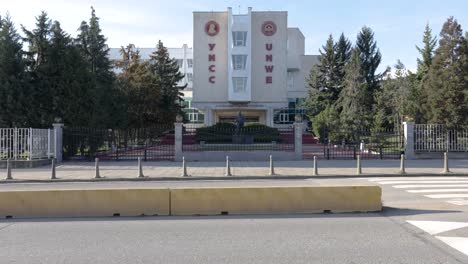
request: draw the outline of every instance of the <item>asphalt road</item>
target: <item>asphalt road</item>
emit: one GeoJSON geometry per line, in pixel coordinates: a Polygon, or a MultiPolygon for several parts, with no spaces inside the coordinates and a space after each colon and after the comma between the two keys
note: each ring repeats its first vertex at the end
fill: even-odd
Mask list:
{"type": "MultiPolygon", "coordinates": [[[[7,219],[0,221],[0,263],[353,263],[357,264],[366,263],[468,263],[468,256],[463,253],[465,240],[468,236],[468,205],[464,205],[461,199],[426,197],[426,193],[415,193],[409,191],[424,190],[421,186],[404,188],[419,185],[410,182],[414,179],[398,178],[398,180],[386,179],[346,179],[310,180],[177,182],[133,182],[26,184],[2,184],[0,189],[91,188],[122,188],[164,186],[210,186],[263,185],[272,186],[295,185],[379,184],[383,187],[385,209],[381,213],[365,214],[278,215],[256,216],[176,217],[96,218],[52,219],[7,219]]],[[[468,181],[466,177],[453,179],[454,183],[468,181]]],[[[417,180],[424,183],[424,177],[417,180]]]]}

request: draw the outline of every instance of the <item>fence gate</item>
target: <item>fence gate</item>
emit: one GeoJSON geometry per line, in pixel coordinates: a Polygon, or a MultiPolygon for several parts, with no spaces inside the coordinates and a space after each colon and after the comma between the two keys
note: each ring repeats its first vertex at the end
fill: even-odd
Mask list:
{"type": "Polygon", "coordinates": [[[174,160],[174,130],[172,125],[151,128],[131,129],[107,129],[85,128],[77,128],[65,127],[63,133],[63,155],[65,160],[86,160],[90,161],[97,157],[103,160],[136,160],[139,156],[144,160],[174,160]]]}
{"type": "Polygon", "coordinates": [[[55,156],[54,153],[54,130],[50,129],[19,128],[18,128],[0,128],[0,160],[7,160],[5,159],[19,160],[47,159],[55,156]]]}
{"type": "Polygon", "coordinates": [[[337,130],[339,131],[330,131],[325,139],[320,142],[317,140],[307,140],[309,135],[305,134],[303,138],[303,159],[311,159],[315,156],[320,159],[356,159],[358,154],[363,159],[398,159],[403,152],[404,148],[404,139],[402,129],[392,129],[386,130],[373,131],[369,130],[351,131],[337,130]]]}

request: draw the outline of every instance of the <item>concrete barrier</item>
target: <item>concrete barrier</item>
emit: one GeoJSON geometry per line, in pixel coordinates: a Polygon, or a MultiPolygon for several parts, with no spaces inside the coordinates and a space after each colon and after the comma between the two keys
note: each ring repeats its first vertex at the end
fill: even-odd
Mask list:
{"type": "Polygon", "coordinates": [[[0,191],[0,217],[88,217],[111,216],[129,216],[150,215],[169,215],[170,211],[170,193],[168,188],[156,188],[154,189],[110,189],[88,190],[46,190],[24,191],[0,191]]]}
{"type": "Polygon", "coordinates": [[[314,186],[312,187],[238,187],[216,188],[179,188],[171,189],[171,215],[208,215],[231,214],[288,214],[311,213],[334,212],[364,212],[379,211],[382,209],[381,196],[381,188],[378,186],[314,186]]]}

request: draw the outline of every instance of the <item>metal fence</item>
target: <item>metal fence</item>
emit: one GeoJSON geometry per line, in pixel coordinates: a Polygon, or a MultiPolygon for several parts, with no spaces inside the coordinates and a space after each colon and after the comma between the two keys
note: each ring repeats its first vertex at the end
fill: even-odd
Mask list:
{"type": "Polygon", "coordinates": [[[219,123],[209,127],[193,124],[184,124],[182,142],[182,150],[185,151],[294,151],[294,130],[292,126],[279,128],[275,128],[253,123],[245,126],[238,130],[234,124],[230,123],[219,123]]]}
{"type": "Polygon", "coordinates": [[[468,152],[468,129],[461,128],[447,129],[444,125],[438,124],[415,124],[414,129],[414,151],[417,152],[468,152]]]}
{"type": "Polygon", "coordinates": [[[54,130],[50,129],[17,128],[0,128],[0,160],[12,159],[13,160],[30,160],[35,159],[50,158],[54,156],[54,130]]]}
{"type": "Polygon", "coordinates": [[[310,159],[316,156],[321,159],[356,159],[359,154],[362,159],[398,159],[404,150],[404,145],[403,134],[401,130],[388,129],[379,131],[365,130],[354,131],[342,130],[332,131],[328,133],[328,136],[324,143],[303,144],[303,159],[310,159]]]}
{"type": "Polygon", "coordinates": [[[63,155],[65,160],[86,160],[90,161],[97,157],[103,160],[135,160],[139,157],[145,160],[174,160],[174,129],[172,125],[161,125],[157,127],[134,129],[107,129],[85,128],[77,128],[65,127],[63,139],[63,155]]]}

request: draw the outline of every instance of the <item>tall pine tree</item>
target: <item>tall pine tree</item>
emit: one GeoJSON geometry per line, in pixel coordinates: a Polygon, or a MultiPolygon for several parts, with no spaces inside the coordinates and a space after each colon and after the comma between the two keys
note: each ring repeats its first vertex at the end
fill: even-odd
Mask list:
{"type": "Polygon", "coordinates": [[[29,125],[29,121],[26,113],[31,110],[30,107],[31,99],[28,97],[29,93],[28,89],[29,87],[28,78],[25,72],[25,65],[23,59],[24,51],[23,53],[21,38],[17,32],[9,15],[4,18],[0,18],[0,110],[0,127],[20,127],[29,125]]]}
{"type": "Polygon", "coordinates": [[[423,47],[421,48],[417,46],[416,47],[421,57],[417,59],[417,69],[416,76],[417,78],[415,84],[416,88],[415,90],[416,96],[414,97],[415,101],[415,121],[418,123],[425,123],[426,121],[423,113],[430,111],[430,109],[427,104],[428,93],[425,89],[424,83],[426,78],[428,77],[428,73],[432,65],[435,50],[437,43],[436,37],[432,35],[432,31],[427,23],[426,25],[423,37],[423,47]]]}
{"type": "Polygon", "coordinates": [[[99,19],[96,15],[93,7],[91,7],[91,17],[88,24],[84,20],[79,27],[79,33],[76,41],[81,53],[85,58],[87,62],[89,71],[91,72],[93,80],[91,95],[93,103],[92,116],[90,121],[90,125],[96,127],[114,127],[123,126],[125,122],[123,115],[125,107],[122,103],[122,95],[115,82],[115,76],[112,70],[112,64],[108,57],[109,49],[106,43],[107,40],[103,34],[99,23],[99,19]]]}
{"type": "Polygon", "coordinates": [[[366,82],[367,90],[366,95],[367,99],[364,103],[366,106],[368,111],[371,111],[374,103],[374,97],[375,93],[379,88],[379,83],[382,75],[375,72],[380,64],[381,60],[381,55],[380,51],[377,46],[377,43],[374,38],[374,33],[371,28],[367,27],[363,27],[357,37],[356,46],[360,58],[361,64],[361,69],[364,75],[366,82]]]}
{"type": "Polygon", "coordinates": [[[163,114],[161,117],[161,123],[173,123],[177,114],[182,114],[182,109],[181,105],[183,101],[181,90],[183,90],[187,85],[179,86],[178,83],[185,77],[179,70],[176,60],[169,57],[169,54],[167,49],[159,39],[156,50],[150,56],[149,65],[151,73],[157,78],[157,84],[161,91],[161,101],[160,108],[163,114]]]}
{"type": "Polygon", "coordinates": [[[424,87],[428,94],[428,110],[426,119],[432,123],[444,124],[449,128],[468,125],[468,108],[466,96],[466,92],[468,88],[468,49],[467,41],[463,36],[463,31],[457,21],[451,16],[444,24],[440,35],[439,46],[436,51],[431,68],[430,67],[428,77],[424,82],[424,87]]]}
{"type": "Polygon", "coordinates": [[[349,131],[358,131],[369,127],[369,112],[366,107],[366,100],[368,100],[366,93],[367,90],[366,73],[362,67],[362,63],[359,49],[353,49],[350,61],[346,67],[346,71],[344,87],[339,96],[339,98],[336,104],[340,112],[340,120],[341,126],[349,131]]]}
{"type": "Polygon", "coordinates": [[[345,74],[345,67],[348,62],[349,61],[351,56],[352,46],[351,42],[347,39],[343,33],[342,33],[338,41],[335,45],[336,54],[337,60],[337,82],[340,86],[339,88],[340,92],[343,86],[345,74]]]}
{"type": "Polygon", "coordinates": [[[31,85],[30,96],[35,99],[32,101],[31,110],[29,113],[30,126],[37,127],[49,127],[53,123],[54,117],[51,101],[52,95],[48,70],[48,55],[50,50],[51,27],[52,23],[46,12],[42,12],[36,19],[36,28],[31,31],[27,30],[23,25],[22,28],[25,35],[24,41],[28,43],[28,50],[26,54],[28,69],[31,76],[31,85]]]}

